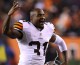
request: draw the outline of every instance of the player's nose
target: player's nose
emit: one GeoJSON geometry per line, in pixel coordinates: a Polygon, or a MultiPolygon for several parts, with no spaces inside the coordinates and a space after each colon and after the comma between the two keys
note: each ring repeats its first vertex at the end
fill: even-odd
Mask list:
{"type": "Polygon", "coordinates": [[[42,19],[41,17],[41,21],[45,21],[45,20],[44,16],[42,19]]]}
{"type": "Polygon", "coordinates": [[[45,17],[41,17],[41,20],[45,20],[45,17]]]}

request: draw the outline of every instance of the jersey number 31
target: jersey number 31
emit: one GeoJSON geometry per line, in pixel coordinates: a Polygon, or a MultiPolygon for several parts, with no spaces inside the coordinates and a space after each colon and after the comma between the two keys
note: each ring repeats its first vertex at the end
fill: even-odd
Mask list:
{"type": "MultiPolygon", "coordinates": [[[[39,53],[40,47],[40,42],[38,41],[32,41],[28,44],[30,45],[28,46],[37,45],[37,49],[34,49],[34,53],[37,53],[37,55],[40,55],[40,51],[39,53]]],[[[46,43],[43,43],[44,49],[44,56],[45,54],[45,50],[48,42],[44,42],[46,43]]]]}

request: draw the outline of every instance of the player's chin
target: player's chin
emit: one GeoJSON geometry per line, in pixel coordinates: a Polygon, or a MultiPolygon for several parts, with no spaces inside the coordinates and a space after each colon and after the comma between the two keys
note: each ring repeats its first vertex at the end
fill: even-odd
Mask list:
{"type": "Polygon", "coordinates": [[[42,30],[44,27],[44,25],[41,25],[42,30]]]}

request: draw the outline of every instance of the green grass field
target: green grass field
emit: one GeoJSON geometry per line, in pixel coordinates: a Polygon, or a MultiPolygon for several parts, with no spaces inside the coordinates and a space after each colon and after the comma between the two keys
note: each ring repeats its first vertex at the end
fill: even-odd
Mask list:
{"type": "Polygon", "coordinates": [[[80,65],[80,60],[76,61],[78,60],[70,60],[68,64],[69,65],[80,65]]]}

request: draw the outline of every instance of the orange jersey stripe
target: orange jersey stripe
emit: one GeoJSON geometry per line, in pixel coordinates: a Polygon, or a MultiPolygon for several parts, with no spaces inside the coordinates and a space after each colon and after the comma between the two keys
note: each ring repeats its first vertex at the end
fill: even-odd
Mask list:
{"type": "Polygon", "coordinates": [[[16,28],[22,30],[23,28],[23,27],[18,25],[14,25],[13,28],[16,28]]]}
{"type": "Polygon", "coordinates": [[[18,22],[17,22],[13,25],[18,25],[22,26],[22,23],[18,22]]]}
{"type": "Polygon", "coordinates": [[[18,24],[14,24],[14,26],[18,26],[23,27],[22,25],[18,24]]]}

